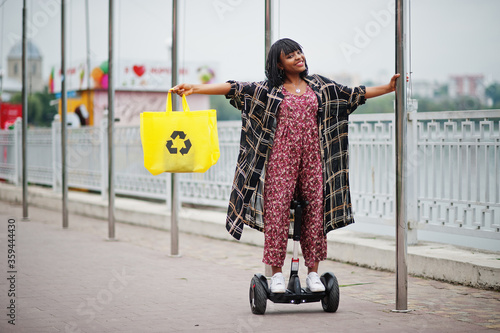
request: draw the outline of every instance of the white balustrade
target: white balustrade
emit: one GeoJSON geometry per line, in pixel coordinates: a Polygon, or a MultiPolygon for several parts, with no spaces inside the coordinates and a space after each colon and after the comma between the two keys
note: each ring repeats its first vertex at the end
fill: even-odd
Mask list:
{"type": "Polygon", "coordinates": [[[21,150],[21,131],[21,119],[19,118],[16,122],[13,130],[0,130],[0,147],[1,151],[0,164],[0,178],[18,185],[20,184],[20,179],[21,175],[18,167],[20,163],[19,159],[21,150]]]}
{"type": "Polygon", "coordinates": [[[420,163],[419,171],[418,206],[419,222],[425,223],[430,230],[446,230],[463,235],[498,239],[500,228],[499,166],[500,132],[500,113],[496,111],[472,111],[470,112],[440,112],[420,114],[418,125],[418,155],[420,163]]]}

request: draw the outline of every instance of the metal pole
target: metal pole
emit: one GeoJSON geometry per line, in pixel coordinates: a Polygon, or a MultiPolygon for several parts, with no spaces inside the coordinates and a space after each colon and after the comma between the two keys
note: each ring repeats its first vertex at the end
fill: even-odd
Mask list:
{"type": "Polygon", "coordinates": [[[27,131],[28,109],[28,93],[27,86],[28,88],[27,71],[27,11],[26,0],[23,0],[23,19],[22,42],[22,178],[23,200],[23,220],[28,220],[28,198],[27,175],[27,131]]]}
{"type": "Polygon", "coordinates": [[[396,159],[396,187],[395,191],[396,211],[395,215],[396,219],[396,311],[407,311],[407,236],[407,202],[406,165],[407,121],[407,116],[406,75],[406,18],[407,0],[396,0],[396,6],[395,10],[396,16],[396,72],[402,74],[396,86],[395,135],[396,159]]]}
{"type": "Polygon", "coordinates": [[[266,60],[271,46],[272,40],[272,0],[265,0],[265,60],[266,60]]]}
{"type": "Polygon", "coordinates": [[[113,17],[114,11],[113,0],[109,0],[109,23],[108,68],[109,81],[108,82],[108,238],[112,241],[115,237],[115,227],[114,204],[115,195],[114,192],[114,159],[113,140],[114,118],[114,75],[113,44],[113,17]]]}
{"type": "Polygon", "coordinates": [[[65,4],[66,0],[62,0],[61,3],[61,150],[62,184],[62,210],[63,228],[68,228],[68,218],[67,199],[68,195],[67,174],[67,132],[67,102],[66,79],[66,65],[65,61],[66,49],[65,33],[66,31],[66,19],[65,4]]]}
{"type": "MultiPolygon", "coordinates": [[[[3,89],[4,71],[3,64],[4,63],[0,64],[0,102],[2,101],[3,89]]],[[[4,16],[5,11],[4,10],[5,6],[1,6],[1,13],[0,36],[3,36],[4,31],[4,23],[5,21],[4,16]]],[[[3,37],[2,37],[0,41],[0,54],[4,55],[3,54],[3,37]]]]}
{"type": "MultiPolygon", "coordinates": [[[[265,0],[265,59],[264,57],[265,62],[267,61],[267,57],[270,49],[271,48],[272,38],[272,0],[265,0]]],[[[265,264],[265,276],[272,276],[272,269],[270,265],[265,264]]]]}
{"type": "Polygon", "coordinates": [[[86,72],[87,80],[87,101],[88,111],[91,112],[91,95],[90,97],[91,89],[91,77],[90,73],[91,69],[90,57],[91,59],[90,43],[89,14],[89,5],[88,0],[85,0],[86,22],[86,36],[87,60],[86,58],[87,68],[86,72]]]}
{"type": "MultiPolygon", "coordinates": [[[[179,192],[177,175],[174,173],[171,174],[171,244],[171,256],[179,256],[179,237],[178,224],[179,192]]],[[[172,0],[172,40],[171,57],[172,79],[172,86],[178,85],[178,61],[177,57],[178,53],[178,0],[172,0]]],[[[173,106],[177,105],[175,96],[172,93],[173,97],[172,104],[173,106]]]]}

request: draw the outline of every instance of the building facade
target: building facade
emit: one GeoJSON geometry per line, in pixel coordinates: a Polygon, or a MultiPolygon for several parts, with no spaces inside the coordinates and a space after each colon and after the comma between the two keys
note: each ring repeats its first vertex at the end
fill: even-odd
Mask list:
{"type": "MultiPolygon", "coordinates": [[[[42,76],[42,56],[37,46],[28,40],[27,45],[27,66],[28,88],[29,93],[41,91],[43,90],[44,82],[42,76]]],[[[7,79],[22,83],[22,42],[20,41],[11,48],[7,58],[7,79]]]]}

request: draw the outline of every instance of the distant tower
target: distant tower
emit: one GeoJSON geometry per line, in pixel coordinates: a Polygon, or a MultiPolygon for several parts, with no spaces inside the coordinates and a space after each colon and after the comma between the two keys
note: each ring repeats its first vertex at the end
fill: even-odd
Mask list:
{"type": "MultiPolygon", "coordinates": [[[[27,65],[28,87],[28,93],[42,91],[44,83],[42,77],[42,57],[38,48],[32,42],[28,41],[27,44],[27,65]]],[[[22,83],[22,42],[20,41],[11,48],[7,58],[7,77],[22,83]]]]}

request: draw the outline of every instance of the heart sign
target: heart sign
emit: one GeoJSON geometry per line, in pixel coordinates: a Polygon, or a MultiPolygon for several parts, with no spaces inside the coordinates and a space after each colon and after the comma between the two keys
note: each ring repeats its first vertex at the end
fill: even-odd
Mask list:
{"type": "Polygon", "coordinates": [[[133,68],[134,73],[139,77],[141,77],[145,72],[145,66],[140,66],[134,65],[133,68]]]}

